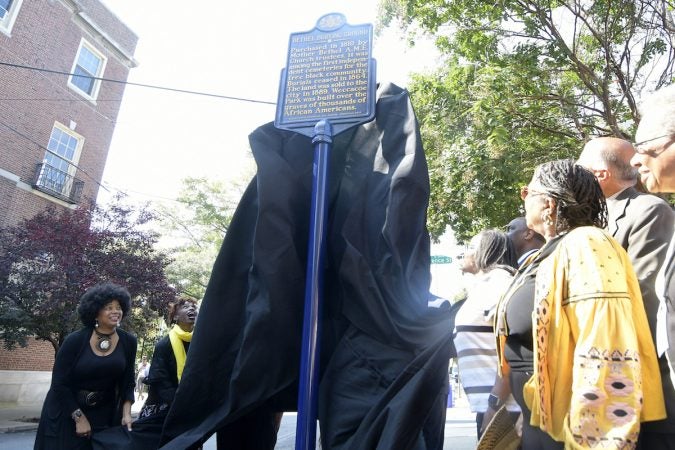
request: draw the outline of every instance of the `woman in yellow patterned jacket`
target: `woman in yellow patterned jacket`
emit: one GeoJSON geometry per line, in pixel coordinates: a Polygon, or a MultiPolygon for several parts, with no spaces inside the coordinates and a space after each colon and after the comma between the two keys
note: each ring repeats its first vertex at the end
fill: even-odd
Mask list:
{"type": "Polygon", "coordinates": [[[523,264],[507,292],[500,302],[495,323],[502,371],[491,393],[491,406],[495,410],[511,391],[523,412],[522,449],[635,448],[641,422],[665,418],[658,365],[637,280],[626,252],[604,229],[607,214],[604,197],[593,174],[568,159],[538,165],[530,184],[522,189],[521,196],[525,204],[527,226],[545,236],[546,245],[523,264]]]}

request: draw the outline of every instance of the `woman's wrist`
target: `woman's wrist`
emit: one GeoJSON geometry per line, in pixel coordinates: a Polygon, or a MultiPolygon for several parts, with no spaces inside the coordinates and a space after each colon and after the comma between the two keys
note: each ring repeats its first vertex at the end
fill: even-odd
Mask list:
{"type": "Polygon", "coordinates": [[[83,413],[81,409],[79,408],[78,408],[71,413],[71,417],[73,421],[77,422],[83,417],[83,413]]]}
{"type": "Polygon", "coordinates": [[[500,397],[492,393],[490,393],[488,397],[488,407],[496,411],[497,410],[505,403],[501,400],[500,397]]]}

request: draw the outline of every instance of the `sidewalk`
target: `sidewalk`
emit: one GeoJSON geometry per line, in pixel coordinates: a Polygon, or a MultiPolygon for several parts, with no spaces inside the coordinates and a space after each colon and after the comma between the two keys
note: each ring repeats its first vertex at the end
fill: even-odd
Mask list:
{"type": "MultiPolygon", "coordinates": [[[[17,405],[13,403],[4,403],[0,402],[0,433],[30,431],[37,430],[38,422],[41,412],[42,404],[24,405],[17,405]]],[[[136,401],[132,406],[132,417],[136,417],[142,406],[144,401],[136,401]]]]}
{"type": "MultiPolygon", "coordinates": [[[[475,449],[476,443],[476,435],[475,414],[471,413],[465,401],[458,400],[455,408],[448,408],[446,412],[445,439],[444,449],[451,450],[466,450],[475,449]]],[[[34,432],[37,428],[37,423],[41,410],[41,404],[20,406],[8,403],[0,403],[0,434],[7,433],[34,432]]],[[[278,438],[276,449],[281,450],[294,450],[296,413],[286,413],[284,417],[278,438]]],[[[144,401],[137,401],[132,407],[132,416],[136,416],[144,401]]],[[[215,448],[215,442],[210,446],[206,444],[205,449],[215,448]]]]}
{"type": "Polygon", "coordinates": [[[0,433],[28,431],[36,430],[37,428],[42,405],[41,404],[31,405],[25,405],[19,406],[12,403],[0,403],[0,433]]]}

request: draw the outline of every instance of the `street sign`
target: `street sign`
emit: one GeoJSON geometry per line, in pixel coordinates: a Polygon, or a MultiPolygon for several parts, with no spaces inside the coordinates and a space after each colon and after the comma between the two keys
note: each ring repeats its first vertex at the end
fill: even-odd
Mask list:
{"type": "Polygon", "coordinates": [[[347,129],[373,120],[375,116],[375,62],[372,58],[372,24],[354,26],[347,24],[345,16],[339,12],[321,16],[311,31],[291,34],[286,68],[282,70],[274,127],[311,137],[314,145],[314,162],[305,302],[299,378],[298,413],[296,432],[296,450],[311,450],[315,449],[319,376],[319,321],[321,300],[323,295],[323,281],[328,203],[326,199],[328,190],[328,163],[334,137],[347,129]]]}
{"type": "Polygon", "coordinates": [[[312,137],[315,124],[322,119],[330,121],[335,135],[353,126],[373,120],[375,112],[375,61],[372,57],[372,24],[352,25],[347,24],[345,16],[339,13],[331,13],[323,16],[318,20],[314,29],[306,32],[291,33],[286,68],[282,70],[275,124],[277,128],[289,130],[312,137]]]}
{"type": "Polygon", "coordinates": [[[452,257],[448,256],[440,255],[432,255],[431,258],[431,264],[448,264],[452,263],[452,257]]]}

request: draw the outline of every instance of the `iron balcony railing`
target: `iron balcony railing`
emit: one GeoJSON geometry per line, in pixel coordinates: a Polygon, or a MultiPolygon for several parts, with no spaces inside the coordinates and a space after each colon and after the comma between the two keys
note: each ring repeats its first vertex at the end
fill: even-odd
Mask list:
{"type": "Polygon", "coordinates": [[[60,170],[46,163],[40,163],[36,165],[35,175],[33,183],[34,188],[65,201],[74,204],[79,202],[82,192],[84,186],[84,182],[74,177],[66,172],[60,170]]]}

